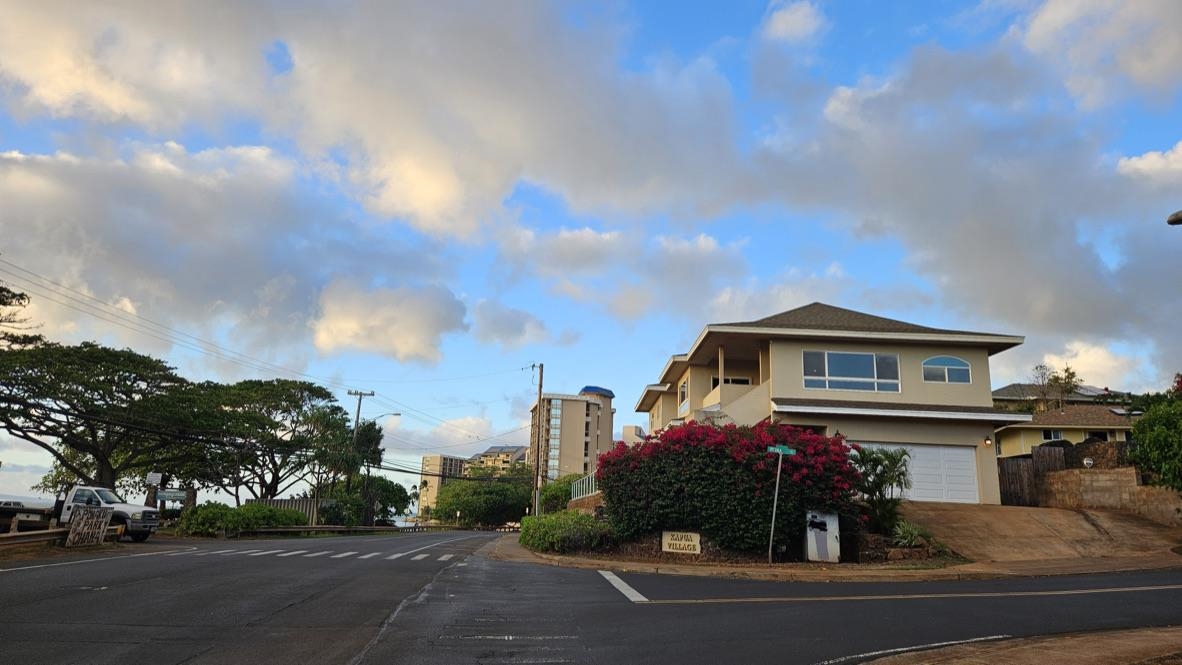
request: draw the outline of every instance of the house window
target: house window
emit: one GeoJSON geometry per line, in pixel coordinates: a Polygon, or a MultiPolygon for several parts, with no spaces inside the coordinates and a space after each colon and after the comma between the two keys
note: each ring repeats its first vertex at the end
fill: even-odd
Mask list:
{"type": "Polygon", "coordinates": [[[1088,431],[1087,434],[1087,438],[1094,439],[1098,439],[1104,441],[1108,441],[1109,439],[1107,431],[1088,431]]]}
{"type": "Polygon", "coordinates": [[[937,356],[925,360],[922,364],[923,381],[927,382],[967,384],[971,383],[970,364],[962,359],[950,356],[937,356]]]}
{"type": "MultiPolygon", "coordinates": [[[[725,377],[723,383],[727,385],[751,385],[751,379],[748,377],[725,377]]],[[[719,384],[719,376],[712,376],[711,388],[717,388],[719,384]]]]}
{"type": "Polygon", "coordinates": [[[1056,430],[1044,429],[1042,432],[1042,441],[1054,441],[1063,440],[1062,432],[1060,430],[1056,430]]]}
{"type": "Polygon", "coordinates": [[[804,388],[816,389],[868,391],[873,392],[900,392],[898,355],[894,354],[812,351],[804,351],[804,388]]]}
{"type": "Polygon", "coordinates": [[[688,393],[688,378],[680,383],[678,390],[678,402],[679,404],[678,409],[679,415],[686,412],[689,408],[688,393]]]}

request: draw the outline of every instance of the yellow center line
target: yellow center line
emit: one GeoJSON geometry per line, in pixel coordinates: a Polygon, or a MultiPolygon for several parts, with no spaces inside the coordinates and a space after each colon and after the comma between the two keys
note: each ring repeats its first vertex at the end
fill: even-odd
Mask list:
{"type": "Polygon", "coordinates": [[[888,594],[876,595],[805,597],[773,597],[655,600],[637,601],[637,604],[666,605],[700,604],[759,603],[795,603],[859,601],[941,599],[1061,596],[1175,590],[1182,590],[1182,584],[1167,585],[1039,591],[948,593],[909,594],[893,595],[888,594]]]}

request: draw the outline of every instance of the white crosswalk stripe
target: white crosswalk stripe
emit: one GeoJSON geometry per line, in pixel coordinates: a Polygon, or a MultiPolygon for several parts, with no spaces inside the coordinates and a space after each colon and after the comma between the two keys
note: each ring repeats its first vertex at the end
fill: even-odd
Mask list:
{"type": "Polygon", "coordinates": [[[413,557],[412,560],[416,561],[424,559],[430,556],[429,554],[420,554],[413,557]]]}
{"type": "Polygon", "coordinates": [[[289,552],[277,555],[279,557],[289,557],[301,554],[307,553],[309,550],[297,550],[289,552]]]}
{"type": "Polygon", "coordinates": [[[317,557],[329,554],[331,554],[331,551],[322,551],[314,553],[305,555],[305,558],[310,558],[317,557]]]}
{"type": "Polygon", "coordinates": [[[232,550],[228,549],[227,550],[223,550],[203,552],[196,553],[194,556],[202,556],[222,554],[235,551],[236,550],[232,550]]]}
{"type": "Polygon", "coordinates": [[[278,549],[280,550],[270,550],[262,551],[250,554],[248,556],[256,557],[283,552],[286,550],[278,549]]]}
{"type": "Polygon", "coordinates": [[[359,559],[367,559],[372,558],[378,556],[382,554],[381,552],[373,552],[375,553],[371,553],[360,556],[359,559]]]}
{"type": "Polygon", "coordinates": [[[439,557],[438,561],[442,561],[441,562],[450,560],[454,555],[450,554],[446,554],[439,557]]]}
{"type": "Polygon", "coordinates": [[[405,556],[405,552],[401,553],[397,553],[390,556],[386,557],[387,560],[394,560],[399,558],[403,556],[405,556]]]}
{"type": "Polygon", "coordinates": [[[340,554],[333,555],[331,558],[335,559],[339,559],[348,557],[358,553],[358,552],[354,551],[345,552],[340,554]]]}
{"type": "Polygon", "coordinates": [[[255,552],[260,552],[263,550],[254,549],[249,550],[229,550],[222,553],[222,556],[231,556],[235,554],[249,554],[255,552]]]}

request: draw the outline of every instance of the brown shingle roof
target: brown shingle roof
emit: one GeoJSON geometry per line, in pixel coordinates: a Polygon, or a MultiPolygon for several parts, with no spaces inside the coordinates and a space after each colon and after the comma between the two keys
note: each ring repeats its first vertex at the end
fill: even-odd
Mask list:
{"type": "Polygon", "coordinates": [[[818,302],[813,303],[754,321],[719,324],[732,327],[777,328],[807,330],[823,330],[861,332],[970,335],[982,335],[987,333],[981,333],[933,328],[867,314],[818,302]]]}
{"type": "Polygon", "coordinates": [[[1031,422],[1015,425],[1019,427],[1028,427],[1035,428],[1052,426],[1059,427],[1097,428],[1130,428],[1138,416],[1131,417],[1115,413],[1114,409],[1118,410],[1122,408],[1110,405],[1080,404],[1067,404],[1061,409],[1053,409],[1043,412],[1035,413],[1031,422]]]}

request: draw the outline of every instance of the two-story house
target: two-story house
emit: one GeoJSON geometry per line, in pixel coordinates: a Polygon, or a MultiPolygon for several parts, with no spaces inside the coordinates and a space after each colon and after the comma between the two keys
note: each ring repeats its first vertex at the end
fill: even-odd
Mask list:
{"type": "Polygon", "coordinates": [[[646,387],[635,409],[648,415],[650,432],[689,420],[750,425],[766,420],[807,428],[865,446],[906,447],[910,452],[913,487],[907,495],[915,500],[1000,504],[995,448],[992,440],[996,426],[1031,420],[1029,415],[994,409],[990,385],[989,357],[1023,343],[1020,336],[938,329],[879,317],[820,303],[815,303],[755,321],[706,325],[686,353],[672,356],[662,371],[659,382],[646,387]]]}

